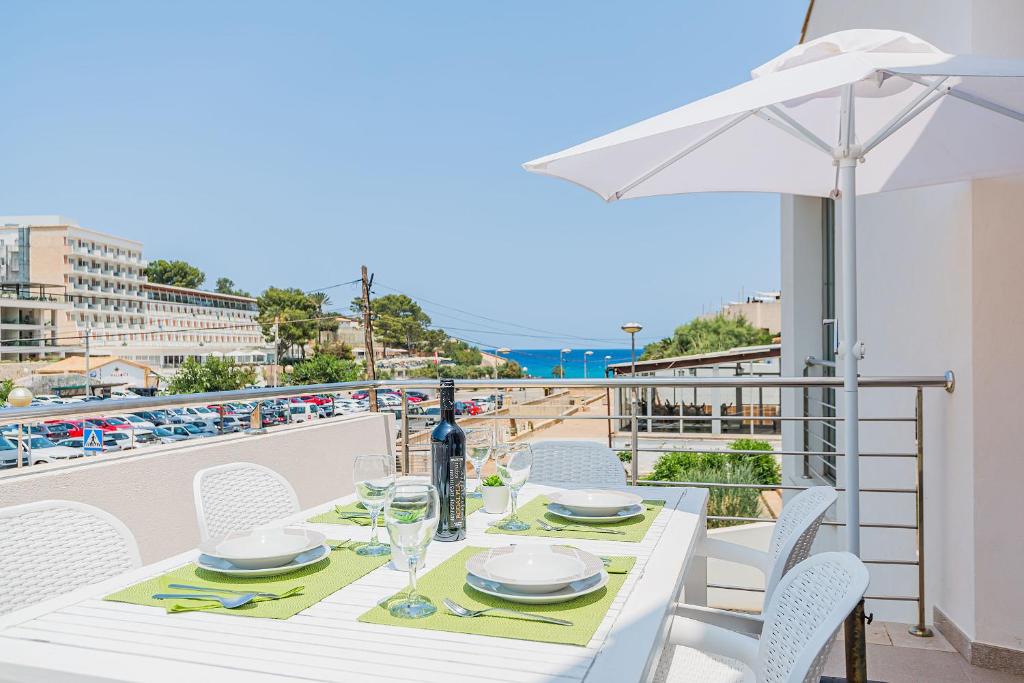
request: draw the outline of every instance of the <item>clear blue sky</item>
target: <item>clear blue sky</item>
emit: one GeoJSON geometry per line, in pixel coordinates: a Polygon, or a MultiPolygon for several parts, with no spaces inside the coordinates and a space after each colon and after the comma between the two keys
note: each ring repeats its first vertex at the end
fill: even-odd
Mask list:
{"type": "MultiPolygon", "coordinates": [[[[186,259],[206,271],[209,287],[222,274],[255,293],[271,285],[311,289],[354,279],[365,262],[383,285],[451,307],[526,327],[513,327],[424,303],[435,322],[475,341],[516,347],[615,346],[627,318],[645,323],[644,339],[658,338],[720,300],[779,285],[778,199],[774,196],[702,195],[636,200],[609,205],[569,183],[527,174],[519,164],[746,80],[749,70],[797,41],[807,0],[688,1],[628,3],[592,0],[516,2],[219,2],[21,2],[0,6],[0,150],[0,214],[60,213],[93,228],[143,241],[147,258],[186,259]]],[[[337,307],[346,308],[354,287],[329,290],[337,307]]]]}

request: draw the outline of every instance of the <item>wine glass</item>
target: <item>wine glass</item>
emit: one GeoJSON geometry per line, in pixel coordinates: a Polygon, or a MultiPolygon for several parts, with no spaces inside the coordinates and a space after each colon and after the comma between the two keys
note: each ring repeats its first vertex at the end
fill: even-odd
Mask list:
{"type": "Polygon", "coordinates": [[[433,485],[418,483],[402,483],[396,485],[387,495],[384,505],[385,521],[392,543],[405,554],[408,563],[409,583],[406,594],[388,608],[391,615],[400,618],[422,618],[435,613],[438,609],[429,599],[416,593],[416,572],[427,547],[435,534],[439,519],[439,503],[437,491],[433,485]]]}
{"type": "Polygon", "coordinates": [[[480,489],[482,482],[482,469],[491,456],[492,444],[492,438],[491,431],[487,429],[468,429],[466,433],[466,455],[473,465],[475,477],[477,481],[475,489],[471,493],[467,493],[467,498],[482,498],[482,493],[480,489]]]}
{"type": "Polygon", "coordinates": [[[519,519],[517,515],[517,498],[519,490],[525,485],[529,478],[534,459],[533,451],[528,443],[502,443],[495,447],[495,460],[499,477],[505,485],[509,487],[511,495],[511,514],[507,519],[496,526],[501,529],[513,531],[520,531],[530,529],[530,524],[519,519]]]}
{"type": "Polygon", "coordinates": [[[356,549],[358,555],[373,556],[390,554],[390,545],[379,542],[377,520],[388,494],[395,488],[395,478],[394,459],[387,455],[362,455],[355,458],[353,464],[353,475],[358,499],[369,513],[371,522],[371,542],[356,549]]]}

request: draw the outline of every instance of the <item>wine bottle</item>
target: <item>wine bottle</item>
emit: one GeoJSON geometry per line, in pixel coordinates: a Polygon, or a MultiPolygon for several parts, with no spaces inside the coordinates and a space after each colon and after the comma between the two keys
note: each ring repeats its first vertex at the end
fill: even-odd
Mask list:
{"type": "Polygon", "coordinates": [[[454,380],[442,379],[440,385],[440,420],[431,433],[432,484],[436,487],[439,496],[440,510],[438,527],[434,539],[440,541],[458,541],[466,538],[465,488],[466,484],[465,449],[465,434],[455,421],[455,395],[454,380]]]}

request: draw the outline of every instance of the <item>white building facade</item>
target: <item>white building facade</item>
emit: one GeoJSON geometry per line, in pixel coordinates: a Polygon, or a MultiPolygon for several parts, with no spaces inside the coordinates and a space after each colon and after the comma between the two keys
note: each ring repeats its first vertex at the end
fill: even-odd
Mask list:
{"type": "MultiPolygon", "coordinates": [[[[860,366],[863,376],[940,375],[948,369],[956,372],[955,392],[924,391],[924,504],[927,613],[966,658],[989,667],[1024,669],[1024,585],[1016,568],[1024,566],[1024,539],[1018,506],[1024,470],[1015,431],[1016,399],[1024,374],[1015,361],[1017,341],[1024,337],[1024,308],[1010,304],[1024,283],[1019,254],[1024,243],[1020,222],[1024,212],[1024,178],[1012,178],[943,185],[858,198],[859,332],[868,352],[860,366]]],[[[841,224],[826,199],[782,196],[783,376],[801,376],[807,357],[830,358],[832,330],[823,328],[823,319],[842,317],[842,274],[829,265],[841,263],[841,224]]],[[[809,11],[806,39],[849,28],[884,28],[910,32],[948,52],[1024,58],[1024,3],[999,0],[816,0],[809,11]]],[[[865,456],[861,462],[862,488],[914,487],[914,460],[865,456]]],[[[867,529],[863,535],[863,558],[913,557],[913,534],[904,530],[867,529]]],[[[861,498],[864,521],[914,520],[913,496],[867,492],[861,498]]],[[[866,453],[914,448],[915,438],[904,426],[863,423],[860,448],[866,453]]],[[[914,414],[914,391],[868,390],[861,393],[861,416],[914,414]]],[[[914,595],[917,584],[916,567],[872,567],[871,594],[914,595]]],[[[783,476],[788,484],[833,483],[826,462],[788,460],[783,476]]],[[[912,622],[913,603],[869,601],[869,609],[881,618],[912,622]]],[[[797,425],[785,426],[783,450],[800,450],[804,437],[797,425]]],[[[842,528],[823,528],[819,545],[843,547],[842,528]]],[[[799,394],[784,394],[784,413],[800,414],[799,394]]],[[[842,457],[834,471],[840,488],[844,483],[842,457]]],[[[841,423],[829,437],[842,444],[841,423]]],[[[837,513],[840,522],[846,505],[841,499],[837,513]]]]}

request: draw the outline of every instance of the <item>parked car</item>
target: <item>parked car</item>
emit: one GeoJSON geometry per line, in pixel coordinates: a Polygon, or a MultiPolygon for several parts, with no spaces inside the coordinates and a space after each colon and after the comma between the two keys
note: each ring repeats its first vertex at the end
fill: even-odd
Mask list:
{"type": "MultiPolygon", "coordinates": [[[[30,434],[46,438],[53,442],[59,441],[67,437],[70,427],[67,423],[61,422],[55,423],[45,423],[33,425],[22,425],[22,433],[26,435],[30,434]]],[[[0,433],[4,434],[13,439],[17,439],[18,426],[14,424],[8,424],[0,428],[0,433]]]]}
{"type": "Polygon", "coordinates": [[[77,449],[65,446],[57,445],[48,439],[40,436],[33,436],[28,443],[24,443],[23,447],[27,449],[31,446],[30,460],[33,465],[43,463],[58,461],[65,461],[74,458],[83,457],[83,450],[77,449]]]}
{"type": "MultiPolygon", "coordinates": [[[[170,420],[168,415],[162,411],[138,411],[131,414],[144,420],[157,427],[168,424],[170,420]]],[[[126,414],[125,419],[130,419],[126,414]]]]}
{"type": "Polygon", "coordinates": [[[407,396],[411,399],[416,398],[422,401],[430,400],[430,395],[424,392],[416,390],[407,390],[406,392],[407,396]]]}
{"type": "Polygon", "coordinates": [[[141,397],[137,394],[128,390],[113,390],[110,395],[111,399],[124,399],[139,398],[141,397]]]}
{"type": "MultiPolygon", "coordinates": [[[[0,437],[0,469],[5,469],[17,467],[17,445],[5,437],[0,437]]],[[[29,463],[27,451],[23,451],[22,458],[23,465],[28,465],[29,463]]]]}
{"type": "Polygon", "coordinates": [[[174,443],[180,441],[184,441],[193,437],[182,427],[172,425],[168,427],[157,427],[153,433],[155,437],[160,443],[165,444],[174,443]],[[181,428],[181,432],[175,432],[175,427],[181,428]]]}
{"type": "Polygon", "coordinates": [[[396,395],[387,393],[378,393],[377,402],[379,407],[390,407],[401,406],[402,403],[400,397],[396,395]]]}
{"type": "Polygon", "coordinates": [[[226,415],[222,418],[215,418],[214,422],[218,429],[224,433],[233,433],[246,429],[246,424],[241,419],[233,415],[226,415]]]}
{"type": "MultiPolygon", "coordinates": [[[[80,436],[63,440],[56,445],[61,446],[65,446],[76,449],[80,452],[84,452],[84,439],[80,436]]],[[[105,434],[104,437],[103,452],[118,450],[118,447],[112,443],[107,441],[105,434]]],[[[91,455],[89,451],[86,455],[91,455]]]]}
{"type": "Polygon", "coordinates": [[[486,395],[484,396],[476,396],[472,398],[472,402],[480,407],[485,412],[486,412],[496,409],[497,397],[493,395],[486,395]]]}
{"type": "Polygon", "coordinates": [[[44,404],[50,404],[59,405],[65,403],[65,400],[61,397],[57,395],[44,394],[34,395],[34,400],[44,404]]]}
{"type": "Polygon", "coordinates": [[[479,415],[482,411],[480,407],[471,401],[455,401],[455,409],[456,415],[468,415],[472,416],[479,415]]]}
{"type": "Polygon", "coordinates": [[[350,398],[358,400],[364,400],[369,398],[369,392],[365,390],[360,390],[350,394],[350,398]]]}
{"type": "Polygon", "coordinates": [[[188,439],[199,438],[203,438],[213,436],[213,433],[202,430],[196,424],[190,423],[184,423],[182,424],[170,425],[165,428],[174,434],[188,439]]]}

